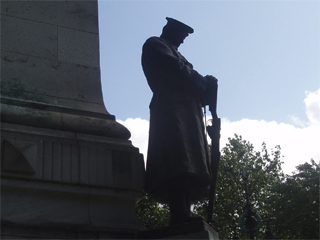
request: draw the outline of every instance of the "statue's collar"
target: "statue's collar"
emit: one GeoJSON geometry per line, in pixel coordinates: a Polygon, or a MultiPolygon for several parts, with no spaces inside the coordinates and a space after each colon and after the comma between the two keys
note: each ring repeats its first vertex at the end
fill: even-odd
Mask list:
{"type": "Polygon", "coordinates": [[[160,36],[161,41],[162,40],[169,46],[175,50],[178,51],[178,47],[176,46],[172,43],[164,38],[161,38],[160,36]]]}

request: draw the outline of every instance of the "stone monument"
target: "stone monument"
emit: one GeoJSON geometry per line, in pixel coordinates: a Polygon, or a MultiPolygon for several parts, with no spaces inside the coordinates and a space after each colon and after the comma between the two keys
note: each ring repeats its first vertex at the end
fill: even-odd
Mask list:
{"type": "Polygon", "coordinates": [[[115,121],[115,117],[107,112],[103,102],[100,77],[98,16],[97,1],[1,1],[1,225],[1,238],[98,238],[102,239],[113,238],[133,238],[143,227],[137,220],[135,212],[135,202],[142,196],[144,181],[144,168],[143,157],[129,140],[131,134],[126,128],[115,121]]]}

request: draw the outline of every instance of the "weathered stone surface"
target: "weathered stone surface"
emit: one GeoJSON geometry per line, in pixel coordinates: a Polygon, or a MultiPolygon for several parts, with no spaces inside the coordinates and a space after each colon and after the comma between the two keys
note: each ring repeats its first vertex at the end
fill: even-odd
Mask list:
{"type": "Polygon", "coordinates": [[[34,104],[16,105],[15,101],[4,99],[2,99],[1,112],[1,118],[2,122],[20,124],[24,124],[29,126],[49,128],[50,129],[63,130],[83,133],[100,135],[117,138],[129,139],[131,134],[126,128],[112,119],[113,116],[108,115],[102,116],[98,114],[92,114],[91,112],[81,111],[72,111],[71,109],[55,107],[44,105],[34,104]],[[32,106],[36,106],[33,109],[32,106]]]}
{"type": "Polygon", "coordinates": [[[131,141],[125,140],[116,140],[108,137],[89,135],[70,132],[53,130],[2,123],[1,140],[1,145],[4,149],[1,158],[1,187],[1,217],[2,223],[8,224],[51,227],[64,225],[77,229],[82,227],[119,229],[123,232],[140,231],[144,227],[138,222],[135,212],[135,203],[142,195],[144,180],[144,164],[143,157],[136,148],[132,147],[131,141]],[[9,163],[23,155],[22,161],[26,161],[29,167],[25,169],[20,167],[12,168],[9,163]]]}
{"type": "Polygon", "coordinates": [[[135,211],[135,203],[143,195],[144,175],[144,158],[129,140],[130,132],[123,126],[115,121],[115,117],[107,112],[103,102],[100,77],[97,1],[71,1],[67,0],[55,1],[11,1],[1,1],[1,149],[0,169],[1,173],[1,239],[57,239],[61,238],[80,239],[113,239],[134,238],[136,233],[145,228],[138,221],[135,211]]]}
{"type": "MultiPolygon", "coordinates": [[[[14,121],[11,119],[19,119],[18,124],[30,125],[30,118],[37,116],[36,122],[41,122],[40,126],[56,129],[74,131],[74,127],[59,127],[59,117],[64,121],[63,125],[77,126],[88,130],[86,120],[78,114],[60,116],[60,109],[83,111],[95,113],[100,113],[96,120],[95,130],[91,132],[87,130],[81,132],[96,134],[97,131],[106,136],[122,138],[129,138],[128,131],[110,131],[110,123],[104,123],[106,118],[115,120],[115,117],[109,114],[104,105],[101,88],[99,54],[99,45],[97,5],[97,1],[1,1],[1,32],[2,36],[1,49],[1,101],[6,103],[8,107],[3,109],[1,116],[4,122],[18,123],[14,121]],[[24,101],[28,104],[43,104],[40,108],[32,110],[12,107],[16,101],[24,101]],[[41,111],[52,107],[58,107],[58,114],[41,111]],[[51,125],[52,121],[41,121],[48,117],[53,117],[55,124],[51,125]],[[114,135],[118,132],[119,136],[114,135]]],[[[117,129],[124,128],[117,123],[113,123],[117,129]]],[[[39,126],[34,124],[30,126],[39,126]]]]}
{"type": "Polygon", "coordinates": [[[52,25],[60,26],[94,33],[98,33],[98,10],[96,1],[39,1],[29,0],[19,1],[5,0],[0,2],[2,3],[1,14],[4,15],[15,17],[23,19],[28,19],[33,21],[40,22],[52,25]]]}
{"type": "MultiPolygon", "coordinates": [[[[45,24],[37,22],[24,19],[17,18],[9,16],[3,15],[1,21],[1,26],[2,36],[6,36],[1,39],[1,50],[14,53],[19,53],[24,55],[37,57],[56,60],[57,58],[58,43],[57,26],[45,24]]],[[[26,57],[21,59],[21,61],[26,61],[26,57]]]]}
{"type": "Polygon", "coordinates": [[[10,176],[20,177],[27,179],[65,183],[71,183],[96,186],[111,187],[130,189],[142,189],[143,185],[143,172],[144,168],[142,155],[140,155],[138,149],[132,147],[131,141],[126,140],[116,141],[110,138],[99,136],[45,129],[8,124],[2,123],[1,139],[4,145],[4,149],[2,159],[4,166],[1,173],[3,177],[10,176]],[[23,155],[26,160],[29,164],[34,169],[34,173],[28,174],[18,168],[14,171],[10,168],[6,167],[14,160],[13,156],[16,151],[18,156],[23,155]]]}
{"type": "Polygon", "coordinates": [[[36,170],[36,160],[34,157],[37,151],[37,144],[33,141],[22,141],[14,139],[3,140],[3,148],[2,146],[3,156],[7,157],[3,159],[2,163],[3,171],[10,172],[18,172],[26,174],[34,174],[36,170]]]}
{"type": "Polygon", "coordinates": [[[58,30],[58,60],[64,62],[68,62],[93,67],[100,67],[99,60],[99,56],[95,53],[99,51],[99,38],[98,34],[96,34],[65,28],[59,27],[58,30]]]}
{"type": "Polygon", "coordinates": [[[82,103],[88,105],[97,104],[101,105],[100,109],[94,108],[95,111],[106,113],[104,106],[100,103],[103,101],[102,97],[100,77],[100,69],[96,67],[88,67],[73,63],[60,63],[55,61],[28,56],[14,53],[2,52],[2,95],[8,96],[7,91],[18,93],[15,95],[10,95],[8,97],[25,100],[31,100],[35,102],[46,103],[53,105],[62,106],[79,109],[82,109],[82,103]],[[30,99],[25,93],[33,94],[34,98],[30,99]],[[74,104],[70,106],[66,105],[73,99],[74,104]],[[21,71],[14,71],[18,69],[21,71]]]}
{"type": "Polygon", "coordinates": [[[85,227],[71,228],[64,225],[60,226],[36,226],[24,225],[19,227],[20,234],[21,235],[17,236],[17,226],[13,224],[2,223],[3,229],[3,239],[42,239],[103,239],[135,239],[136,233],[135,231],[128,231],[124,232],[113,229],[107,228],[95,228],[85,227]],[[29,237],[22,237],[27,236],[29,237]]]}
{"type": "Polygon", "coordinates": [[[102,189],[84,186],[78,186],[78,187],[41,182],[37,183],[31,181],[26,184],[26,182],[17,180],[13,181],[7,181],[4,178],[2,185],[2,202],[6,207],[2,209],[2,223],[12,223],[24,225],[42,226],[46,227],[51,226],[70,226],[75,229],[83,227],[90,228],[105,228],[122,229],[123,232],[138,231],[144,229],[137,219],[133,207],[136,200],[140,195],[134,192],[129,192],[124,190],[102,189]]]}

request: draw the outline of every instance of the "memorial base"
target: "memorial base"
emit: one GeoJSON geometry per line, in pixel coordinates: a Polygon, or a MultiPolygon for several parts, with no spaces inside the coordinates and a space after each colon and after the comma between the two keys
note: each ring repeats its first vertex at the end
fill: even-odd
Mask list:
{"type": "Polygon", "coordinates": [[[39,239],[53,240],[62,239],[81,239],[85,240],[92,239],[135,239],[136,231],[132,230],[125,229],[103,228],[83,226],[67,225],[44,226],[36,225],[27,225],[7,223],[2,223],[2,230],[1,239],[12,239],[16,240],[39,239]]]}
{"type": "Polygon", "coordinates": [[[145,231],[139,233],[138,235],[138,239],[198,239],[217,240],[220,238],[219,237],[215,230],[207,223],[203,221],[199,221],[197,222],[193,222],[170,226],[164,228],[145,231]]]}
{"type": "Polygon", "coordinates": [[[1,239],[133,239],[137,233],[145,228],[138,220],[135,211],[135,202],[143,196],[144,166],[143,157],[137,148],[133,147],[129,140],[93,135],[12,124],[1,122],[1,156],[0,160],[1,180],[1,239]]]}

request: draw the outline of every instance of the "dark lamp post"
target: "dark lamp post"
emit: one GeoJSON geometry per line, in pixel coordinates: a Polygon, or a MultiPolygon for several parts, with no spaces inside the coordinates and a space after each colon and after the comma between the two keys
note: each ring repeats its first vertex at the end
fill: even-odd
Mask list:
{"type": "Polygon", "coordinates": [[[246,200],[246,205],[244,208],[245,212],[240,218],[239,225],[244,233],[250,234],[250,239],[254,239],[254,233],[258,231],[261,227],[261,219],[259,215],[255,212],[252,210],[250,201],[249,200],[249,195],[247,185],[247,180],[248,178],[244,166],[243,168],[242,175],[244,182],[245,186],[246,200]]]}
{"type": "Polygon", "coordinates": [[[270,229],[269,224],[272,221],[277,219],[274,217],[268,218],[268,212],[264,212],[264,219],[262,220],[260,216],[255,212],[252,210],[250,201],[249,200],[249,195],[247,185],[247,181],[248,177],[246,173],[245,169],[243,166],[242,174],[243,182],[244,180],[246,199],[246,206],[242,209],[244,209],[244,213],[240,216],[239,224],[235,224],[235,218],[232,218],[233,224],[233,225],[225,227],[228,228],[234,229],[234,235],[233,239],[239,239],[236,232],[236,228],[239,226],[243,232],[250,235],[250,240],[254,239],[254,233],[259,231],[262,225],[262,221],[266,223],[266,235],[263,239],[277,239],[277,238],[272,232],[270,229]]]}

